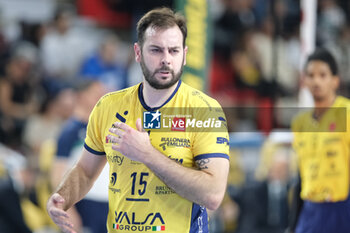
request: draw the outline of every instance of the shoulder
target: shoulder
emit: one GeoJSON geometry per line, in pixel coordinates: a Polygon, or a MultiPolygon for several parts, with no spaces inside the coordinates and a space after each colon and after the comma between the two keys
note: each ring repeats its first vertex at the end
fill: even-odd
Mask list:
{"type": "Polygon", "coordinates": [[[210,107],[208,108],[215,107],[221,107],[219,103],[213,98],[209,96],[201,91],[190,86],[184,83],[183,82],[181,87],[180,94],[186,98],[187,98],[187,101],[189,101],[191,106],[196,107],[210,107]]]}
{"type": "Polygon", "coordinates": [[[137,84],[137,85],[117,91],[108,93],[100,98],[101,99],[97,102],[96,107],[98,107],[102,105],[108,105],[113,104],[116,102],[118,102],[120,104],[127,104],[132,98],[137,97],[138,93],[139,84],[137,84]],[[127,102],[122,102],[122,101],[126,101],[127,102]]]}
{"type": "Polygon", "coordinates": [[[338,104],[336,104],[340,107],[345,107],[349,109],[350,107],[350,99],[347,98],[342,96],[338,96],[336,100],[338,104]]]}

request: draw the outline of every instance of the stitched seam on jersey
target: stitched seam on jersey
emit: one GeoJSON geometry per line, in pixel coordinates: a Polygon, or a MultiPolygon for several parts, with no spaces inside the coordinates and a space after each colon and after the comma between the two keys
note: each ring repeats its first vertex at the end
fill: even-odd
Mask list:
{"type": "Polygon", "coordinates": [[[105,155],[105,152],[101,152],[94,150],[91,148],[85,143],[84,144],[84,148],[88,151],[96,155],[105,155]]]}
{"type": "Polygon", "coordinates": [[[209,153],[207,154],[201,154],[197,156],[193,159],[195,159],[195,161],[200,159],[211,158],[224,158],[229,159],[229,156],[227,154],[221,153],[209,153]]]}

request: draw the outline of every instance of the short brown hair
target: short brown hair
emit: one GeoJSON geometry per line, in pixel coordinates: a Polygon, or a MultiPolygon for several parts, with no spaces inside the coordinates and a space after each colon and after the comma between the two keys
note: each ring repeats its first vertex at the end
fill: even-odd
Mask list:
{"type": "Polygon", "coordinates": [[[166,7],[161,7],[163,8],[157,8],[152,10],[147,13],[141,18],[137,24],[137,32],[138,42],[141,47],[143,46],[144,40],[144,34],[148,27],[160,28],[161,29],[166,29],[174,26],[177,25],[181,31],[183,35],[183,45],[185,48],[185,42],[187,35],[187,31],[186,20],[184,16],[178,13],[175,13],[170,9],[166,7]]]}

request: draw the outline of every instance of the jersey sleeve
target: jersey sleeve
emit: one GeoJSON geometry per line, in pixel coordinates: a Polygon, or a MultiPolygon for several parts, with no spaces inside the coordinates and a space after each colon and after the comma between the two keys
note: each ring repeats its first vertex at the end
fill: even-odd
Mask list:
{"type": "Polygon", "coordinates": [[[210,109],[205,109],[201,108],[199,115],[202,120],[209,122],[209,127],[205,127],[198,131],[194,132],[194,138],[193,149],[194,159],[197,160],[207,158],[214,158],[216,157],[229,159],[229,137],[227,129],[227,124],[225,115],[220,105],[215,101],[214,107],[210,109]]]}
{"type": "Polygon", "coordinates": [[[85,149],[94,154],[99,155],[105,155],[102,136],[103,120],[103,103],[102,105],[103,99],[100,99],[98,103],[95,106],[90,115],[88,124],[87,129],[87,131],[84,145],[85,149]]]}

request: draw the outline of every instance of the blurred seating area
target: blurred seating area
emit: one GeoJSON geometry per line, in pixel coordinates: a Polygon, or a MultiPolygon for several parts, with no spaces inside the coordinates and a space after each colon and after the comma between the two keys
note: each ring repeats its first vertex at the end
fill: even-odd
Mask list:
{"type": "MultiPolygon", "coordinates": [[[[50,182],[50,170],[56,151],[55,146],[63,125],[73,114],[78,99],[74,90],[75,85],[83,80],[98,80],[110,91],[119,90],[142,81],[142,71],[134,60],[135,22],[148,10],[158,6],[176,7],[177,0],[0,0],[0,233],[25,232],[58,232],[46,213],[45,206],[46,199],[53,188],[50,182]]],[[[212,47],[206,93],[217,99],[224,108],[230,133],[231,167],[226,197],[218,211],[211,213],[211,233],[274,233],[282,232],[287,227],[290,186],[295,178],[296,162],[291,146],[292,136],[289,129],[291,120],[298,110],[301,81],[300,63],[301,47],[299,30],[302,16],[300,8],[300,0],[207,0],[213,30],[212,47]]],[[[316,45],[328,48],[335,56],[339,65],[341,82],[339,92],[346,97],[350,97],[350,2],[345,0],[318,0],[316,34],[316,45]]]]}

